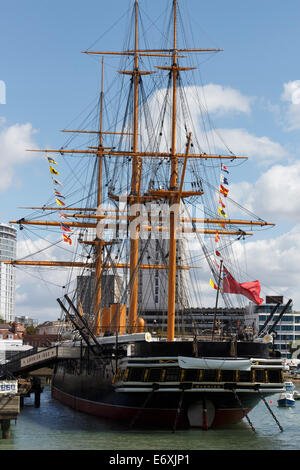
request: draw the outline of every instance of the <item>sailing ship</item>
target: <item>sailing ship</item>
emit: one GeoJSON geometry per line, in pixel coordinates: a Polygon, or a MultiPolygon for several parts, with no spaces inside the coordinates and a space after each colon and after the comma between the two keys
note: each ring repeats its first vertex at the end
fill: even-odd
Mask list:
{"type": "MultiPolygon", "coordinates": [[[[225,306],[230,307],[233,295],[261,304],[259,281],[238,283],[230,259],[234,242],[251,235],[254,228],[275,225],[255,216],[252,220],[228,218],[229,206],[235,202],[229,198],[228,176],[232,166],[247,159],[230,151],[226,154],[204,151],[205,140],[198,138],[199,126],[193,124],[187,93],[197,90],[182,78],[188,73],[194,74],[195,68],[182,63],[202,54],[216,54],[222,49],[193,49],[180,47],[178,29],[180,6],[178,0],[171,0],[170,35],[167,45],[159,49],[140,46],[140,4],[135,0],[133,6],[133,28],[132,43],[120,52],[84,51],[101,57],[101,88],[98,112],[98,128],[64,129],[72,136],[63,148],[36,150],[45,153],[54,187],[54,204],[32,207],[35,217],[10,221],[25,230],[27,226],[48,227],[61,231],[61,243],[74,251],[74,258],[68,261],[11,260],[15,266],[61,267],[76,270],[77,285],[57,300],[65,319],[73,325],[75,337],[62,343],[80,353],[72,359],[61,359],[54,369],[52,383],[52,394],[55,399],[85,413],[138,425],[168,426],[174,429],[196,426],[206,429],[240,422],[262,399],[283,390],[282,360],[273,350],[270,342],[242,332],[243,325],[221,321],[217,314],[218,303],[223,299],[225,306]],[[198,294],[199,286],[190,273],[198,271],[187,255],[186,240],[190,235],[198,246],[196,261],[201,259],[208,263],[213,291],[216,295],[216,306],[212,324],[202,327],[192,315],[191,288],[198,294]],[[91,183],[86,194],[75,202],[65,195],[57,159],[89,162],[91,183]],[[105,55],[121,58],[123,68],[117,71],[122,83],[117,96],[109,104],[109,117],[105,119],[104,60],[105,55]],[[68,147],[78,137],[90,139],[84,148],[68,147]],[[146,303],[154,316],[153,324],[146,315],[146,303]],[[160,64],[145,70],[145,64],[155,61],[160,64]],[[195,217],[194,207],[202,210],[201,217],[195,217]],[[79,258],[78,248],[83,250],[83,257],[79,258]],[[120,94],[127,91],[127,100],[120,94]]],[[[76,180],[83,183],[88,178],[77,164],[76,180]]]]}

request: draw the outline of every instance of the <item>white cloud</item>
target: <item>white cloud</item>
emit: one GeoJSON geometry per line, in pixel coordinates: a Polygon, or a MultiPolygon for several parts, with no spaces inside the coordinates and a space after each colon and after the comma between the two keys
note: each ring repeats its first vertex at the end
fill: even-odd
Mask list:
{"type": "MultiPolygon", "coordinates": [[[[216,114],[246,113],[250,113],[251,109],[251,104],[254,98],[245,96],[238,90],[220,85],[216,84],[209,84],[201,87],[199,86],[186,86],[182,91],[189,106],[191,112],[194,116],[200,113],[201,110],[209,113],[216,114]]],[[[157,111],[157,105],[161,106],[166,95],[167,89],[160,89],[155,93],[151,99],[150,106],[155,102],[155,108],[157,111]]],[[[179,101],[177,106],[180,106],[179,101]]],[[[171,99],[169,101],[171,104],[171,99]]]]}
{"type": "Polygon", "coordinates": [[[299,184],[300,178],[300,161],[291,165],[274,165],[269,170],[262,174],[254,184],[243,182],[236,184],[231,184],[230,190],[232,198],[259,216],[265,219],[270,217],[276,221],[282,220],[287,221],[300,222],[299,184]]]}
{"type": "Polygon", "coordinates": [[[225,148],[223,142],[227,144],[231,151],[236,155],[252,157],[257,161],[259,165],[266,165],[277,161],[288,156],[288,152],[277,142],[275,142],[265,136],[258,137],[249,133],[247,130],[243,129],[217,129],[214,133],[214,141],[217,148],[221,149],[225,148]]]}
{"type": "Polygon", "coordinates": [[[32,259],[32,256],[28,256],[36,253],[36,254],[40,255],[36,259],[46,259],[46,252],[47,254],[47,259],[51,259],[53,260],[58,259],[59,252],[57,247],[49,240],[45,239],[30,240],[24,239],[26,240],[17,240],[17,259],[23,259],[28,257],[28,259],[32,259]]]}
{"type": "Polygon", "coordinates": [[[288,101],[294,104],[300,104],[300,80],[296,80],[294,81],[290,81],[286,83],[283,84],[284,90],[282,94],[281,97],[283,101],[288,101]]]}
{"type": "MultiPolygon", "coordinates": [[[[15,309],[16,315],[26,315],[36,319],[41,323],[47,320],[55,320],[60,316],[61,310],[56,300],[68,292],[72,292],[76,285],[76,276],[81,274],[82,269],[78,268],[64,268],[58,267],[16,266],[16,302],[15,309]]],[[[72,252],[67,248],[63,242],[58,246],[52,243],[51,239],[47,240],[43,239],[31,240],[17,240],[17,259],[34,260],[47,260],[51,261],[72,259],[72,252]]],[[[77,260],[82,262],[82,257],[77,260]]],[[[60,238],[58,234],[57,239],[60,238]]]]}
{"type": "Polygon", "coordinates": [[[285,302],[291,297],[294,301],[294,309],[300,309],[300,293],[299,289],[300,277],[300,272],[298,268],[300,261],[300,223],[290,231],[275,238],[248,242],[243,245],[240,241],[235,244],[235,253],[242,270],[248,272],[251,278],[250,280],[259,279],[261,283],[263,295],[285,295],[285,302]]]}
{"type": "MultiPolygon", "coordinates": [[[[222,250],[221,245],[217,248],[224,256],[224,264],[238,282],[242,282],[259,280],[261,285],[261,297],[265,299],[265,295],[283,295],[286,303],[290,297],[293,299],[293,308],[300,311],[300,293],[299,289],[300,279],[299,262],[300,264],[300,224],[297,224],[292,230],[272,239],[256,240],[236,241],[232,247],[234,254],[233,258],[227,250],[222,250]]],[[[195,277],[192,278],[194,288],[201,297],[201,301],[197,300],[197,305],[212,307],[215,305],[216,292],[209,285],[209,280],[212,276],[206,262],[202,256],[202,262],[197,262],[202,265],[202,269],[197,269],[195,277]]],[[[228,295],[228,297],[233,304],[237,306],[241,304],[248,305],[248,299],[242,296],[228,295]]],[[[221,295],[219,307],[224,306],[221,295]]],[[[194,251],[194,255],[198,252],[194,251]]]]}
{"type": "MultiPolygon", "coordinates": [[[[202,87],[193,86],[184,88],[183,92],[189,108],[190,116],[196,128],[186,129],[185,126],[187,118],[185,109],[183,109],[184,118],[184,122],[180,122],[180,115],[181,105],[179,99],[177,104],[178,110],[178,121],[180,130],[177,133],[177,149],[183,148],[186,142],[186,132],[190,130],[194,132],[197,137],[201,150],[211,154],[217,151],[222,154],[225,150],[225,147],[230,148],[233,154],[237,155],[253,157],[259,165],[266,165],[288,157],[289,155],[286,149],[279,143],[266,136],[257,136],[250,133],[245,129],[241,128],[220,128],[211,130],[211,122],[207,120],[208,115],[217,116],[228,117],[238,113],[249,114],[251,111],[251,104],[255,98],[243,95],[239,90],[215,84],[209,84],[202,87]]],[[[160,118],[159,111],[166,96],[166,89],[161,89],[153,95],[149,103],[151,113],[158,121],[160,126],[160,118]]],[[[170,119],[165,119],[163,136],[166,138],[171,135],[170,124],[170,119]]],[[[167,150],[169,147],[169,138],[165,144],[167,150]]],[[[168,98],[170,104],[171,100],[170,91],[168,98]]],[[[147,135],[146,129],[142,134],[147,135]]],[[[189,122],[188,126],[193,124],[189,122]]],[[[147,127],[145,123],[145,130],[147,127]]]]}
{"type": "Polygon", "coordinates": [[[15,315],[26,315],[37,320],[41,323],[47,320],[56,320],[60,315],[60,308],[56,300],[56,299],[64,294],[62,287],[52,285],[50,279],[56,277],[57,281],[55,282],[59,283],[60,272],[58,271],[52,272],[51,276],[41,269],[26,268],[21,269],[16,267],[16,273],[17,283],[16,294],[15,315]],[[41,279],[43,275],[44,280],[41,279]]]}
{"type": "Polygon", "coordinates": [[[284,90],[281,96],[282,101],[287,103],[286,109],[284,110],[285,114],[285,121],[287,130],[293,130],[300,129],[300,80],[294,80],[283,84],[284,90]]]}
{"type": "Polygon", "coordinates": [[[206,108],[209,113],[213,113],[222,114],[235,112],[244,113],[250,113],[251,108],[251,104],[254,98],[248,97],[244,95],[238,90],[220,85],[214,84],[209,84],[202,87],[198,87],[197,90],[206,108]]]}
{"type": "MultiPolygon", "coordinates": [[[[245,129],[241,128],[222,128],[211,130],[211,122],[207,120],[208,115],[223,117],[227,117],[237,114],[249,114],[251,111],[251,106],[255,98],[243,95],[239,90],[215,84],[209,84],[202,87],[192,86],[184,88],[183,92],[189,108],[190,116],[197,129],[187,129],[194,131],[197,137],[201,150],[210,153],[215,151],[224,152],[225,146],[231,150],[233,154],[237,155],[253,157],[259,165],[267,165],[288,157],[288,152],[280,143],[273,141],[267,136],[257,136],[250,133],[245,129]]],[[[156,119],[161,119],[158,113],[166,96],[166,89],[161,89],[153,95],[149,104],[152,115],[156,116],[156,119]]],[[[186,132],[182,122],[182,131],[177,133],[177,148],[182,148],[186,141],[186,132]]],[[[170,136],[170,120],[166,119],[164,132],[164,136],[170,136]]],[[[178,117],[180,114],[180,102],[178,99],[178,117]]],[[[171,96],[169,95],[169,104],[171,101],[171,96]]],[[[166,143],[167,149],[170,143],[166,143]]],[[[180,125],[180,116],[178,120],[180,125]]]]}
{"type": "Polygon", "coordinates": [[[38,155],[26,151],[26,149],[36,147],[33,137],[36,132],[30,123],[22,124],[16,124],[9,126],[5,126],[5,120],[2,118],[1,123],[2,129],[0,129],[0,191],[6,190],[12,184],[14,172],[14,167],[31,160],[38,155]]]}
{"type": "Polygon", "coordinates": [[[62,288],[66,285],[68,276],[67,268],[46,268],[21,266],[16,268],[16,279],[17,283],[16,290],[16,303],[15,307],[16,315],[26,315],[36,319],[41,323],[47,320],[55,320],[60,316],[61,310],[56,299],[67,293],[67,289],[62,288]]]}

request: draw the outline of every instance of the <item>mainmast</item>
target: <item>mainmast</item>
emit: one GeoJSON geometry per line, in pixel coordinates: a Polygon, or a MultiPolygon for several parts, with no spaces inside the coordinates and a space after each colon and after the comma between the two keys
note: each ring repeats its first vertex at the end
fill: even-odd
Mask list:
{"type": "MultiPolygon", "coordinates": [[[[170,217],[169,252],[169,260],[168,283],[168,322],[167,337],[168,341],[174,341],[175,331],[175,311],[176,289],[176,249],[177,245],[176,241],[175,220],[175,216],[174,211],[170,210],[170,217]]],[[[178,170],[178,161],[176,155],[176,146],[177,102],[177,79],[178,75],[177,56],[176,46],[177,36],[177,0],[173,0],[174,19],[173,40],[173,53],[172,76],[173,83],[172,118],[172,126],[171,167],[170,190],[177,190],[178,170]]],[[[170,205],[174,202],[170,199],[170,205]]],[[[177,202],[180,205],[180,198],[177,202]]]]}
{"type": "MultiPolygon", "coordinates": [[[[134,238],[130,237],[130,283],[129,306],[129,327],[131,332],[135,332],[138,313],[138,272],[139,238],[140,237],[136,236],[134,238]]],[[[133,123],[133,152],[138,153],[138,114],[139,86],[140,75],[139,68],[139,57],[137,53],[138,49],[138,1],[135,0],[135,43],[134,68],[132,75],[134,90],[133,123]]],[[[133,197],[131,200],[131,205],[138,203],[140,194],[141,184],[141,157],[137,155],[133,157],[131,187],[131,194],[133,197]]],[[[138,217],[139,213],[137,211],[136,216],[138,217]]],[[[137,226],[137,231],[139,231],[137,226]]]]}
{"type": "Polygon", "coordinates": [[[176,47],[177,37],[177,0],[173,0],[174,19],[173,38],[173,54],[172,77],[173,94],[172,107],[172,140],[171,151],[172,155],[171,160],[171,171],[170,190],[177,190],[178,168],[178,161],[176,157],[176,136],[177,98],[177,80],[178,76],[177,55],[176,47]]]}

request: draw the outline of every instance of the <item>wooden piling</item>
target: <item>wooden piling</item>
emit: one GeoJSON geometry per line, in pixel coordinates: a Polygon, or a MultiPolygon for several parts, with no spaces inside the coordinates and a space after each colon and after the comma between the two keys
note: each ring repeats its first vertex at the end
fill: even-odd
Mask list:
{"type": "Polygon", "coordinates": [[[43,387],[41,387],[41,381],[40,377],[32,377],[32,389],[31,389],[34,394],[34,406],[37,408],[41,407],[40,406],[40,396],[43,390],[43,387]]]}
{"type": "Polygon", "coordinates": [[[2,395],[0,398],[0,421],[2,434],[2,439],[10,439],[10,420],[16,420],[20,412],[20,395],[2,395]]]}
{"type": "Polygon", "coordinates": [[[1,421],[2,439],[9,439],[10,437],[10,420],[8,419],[2,419],[1,421]]]}
{"type": "Polygon", "coordinates": [[[34,404],[35,408],[39,408],[40,406],[40,391],[35,391],[34,394],[34,404]]]}

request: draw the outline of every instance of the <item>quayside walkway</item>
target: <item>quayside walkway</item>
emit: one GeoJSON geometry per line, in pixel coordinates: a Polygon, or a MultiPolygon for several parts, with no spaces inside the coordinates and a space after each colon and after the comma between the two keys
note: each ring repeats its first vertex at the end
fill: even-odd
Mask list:
{"type": "Polygon", "coordinates": [[[10,437],[10,424],[11,420],[16,420],[23,405],[24,397],[28,397],[33,392],[35,396],[35,407],[39,407],[40,403],[40,395],[43,389],[41,386],[39,378],[29,374],[45,367],[52,368],[56,362],[62,359],[69,359],[80,358],[83,349],[79,346],[56,345],[48,348],[43,348],[37,347],[14,356],[12,360],[4,364],[0,364],[0,426],[2,433],[2,438],[7,439],[10,437]]]}

